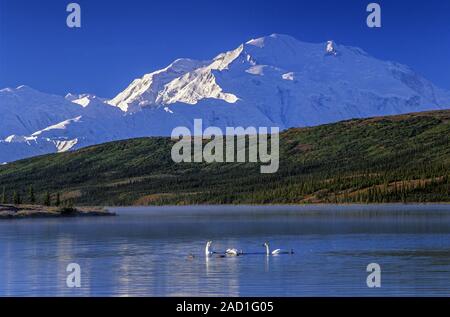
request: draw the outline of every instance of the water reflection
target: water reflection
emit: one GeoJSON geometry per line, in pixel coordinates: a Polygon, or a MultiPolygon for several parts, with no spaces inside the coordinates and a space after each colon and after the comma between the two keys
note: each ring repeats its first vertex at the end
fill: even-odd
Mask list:
{"type": "Polygon", "coordinates": [[[450,206],[434,206],[407,206],[349,207],[273,207],[260,209],[253,207],[200,207],[136,209],[120,210],[119,217],[98,219],[57,219],[0,221],[0,295],[91,296],[265,296],[337,295],[341,296],[364,295],[450,295],[450,206]],[[383,273],[383,288],[376,290],[368,289],[365,284],[367,263],[380,263],[383,273]],[[220,252],[230,248],[242,249],[247,254],[236,257],[204,257],[204,245],[208,239],[213,239],[215,249],[220,252]],[[77,289],[66,288],[67,265],[73,262],[80,264],[82,269],[82,287],[77,289]],[[273,246],[296,250],[294,255],[266,256],[262,244],[269,240],[273,246]]]}

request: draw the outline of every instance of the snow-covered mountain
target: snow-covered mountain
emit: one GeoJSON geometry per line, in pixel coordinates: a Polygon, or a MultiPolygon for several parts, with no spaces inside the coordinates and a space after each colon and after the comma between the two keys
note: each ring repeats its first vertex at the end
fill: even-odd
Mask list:
{"type": "MultiPolygon", "coordinates": [[[[178,106],[211,104],[212,99],[225,106],[229,104],[229,113],[219,115],[221,120],[242,120],[238,109],[251,108],[252,113],[266,124],[267,121],[282,128],[297,126],[314,125],[356,117],[394,114],[440,108],[449,105],[450,94],[437,88],[406,66],[395,63],[381,61],[371,57],[361,49],[337,45],[333,41],[317,44],[300,42],[289,36],[276,34],[267,37],[251,40],[232,51],[221,54],[209,62],[200,62],[203,66],[190,71],[189,67],[183,68],[181,76],[164,83],[163,89],[158,81],[148,83],[148,90],[140,84],[150,75],[134,81],[125,91],[138,92],[129,97],[124,92],[110,102],[124,109],[128,107],[133,109],[160,106],[167,106],[173,111],[178,106]]],[[[258,118],[251,118],[255,125],[259,124],[258,118]]],[[[197,64],[189,59],[190,65],[197,64]]]]}
{"type": "Polygon", "coordinates": [[[12,134],[25,135],[31,134],[37,130],[81,114],[82,110],[82,106],[77,106],[60,96],[43,93],[26,86],[20,86],[14,89],[8,88],[0,90],[0,140],[12,134]]]}
{"type": "Polygon", "coordinates": [[[292,127],[317,125],[347,119],[448,108],[450,104],[450,93],[438,88],[406,66],[392,62],[381,61],[370,56],[361,49],[337,44],[332,41],[321,43],[304,43],[286,35],[275,35],[251,40],[233,50],[223,53],[208,61],[198,61],[190,59],[178,59],[167,67],[153,72],[133,81],[125,90],[109,101],[89,94],[62,97],[43,94],[29,88],[5,89],[0,92],[0,110],[8,116],[1,118],[0,140],[0,162],[51,152],[68,150],[108,141],[145,136],[168,136],[175,126],[186,126],[192,129],[193,119],[202,118],[205,126],[277,126],[281,129],[292,127]]]}

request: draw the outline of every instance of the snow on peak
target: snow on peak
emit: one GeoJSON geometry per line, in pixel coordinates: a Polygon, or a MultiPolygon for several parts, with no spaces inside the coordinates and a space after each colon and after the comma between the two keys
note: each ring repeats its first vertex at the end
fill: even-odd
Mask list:
{"type": "Polygon", "coordinates": [[[256,39],[252,39],[246,42],[246,45],[251,45],[262,48],[263,46],[264,48],[264,38],[258,38],[256,39]]]}
{"type": "Polygon", "coordinates": [[[243,43],[237,49],[220,54],[214,58],[214,60],[212,64],[208,67],[209,69],[222,71],[228,69],[231,63],[232,63],[240,56],[243,51],[244,47],[243,43]]]}
{"type": "Polygon", "coordinates": [[[70,93],[67,93],[64,98],[69,101],[73,101],[74,100],[79,99],[79,95],[74,94],[70,93]]]}
{"type": "Polygon", "coordinates": [[[243,50],[243,45],[240,45],[237,49],[217,55],[212,61],[198,61],[190,59],[178,59],[165,68],[143,76],[142,78],[134,80],[124,91],[108,102],[111,104],[118,107],[123,111],[128,112],[135,112],[147,107],[158,107],[161,105],[166,105],[173,104],[178,102],[193,105],[203,99],[218,99],[230,103],[235,103],[239,98],[234,95],[226,92],[216,83],[215,71],[221,72],[227,70],[233,62],[240,57],[243,50]]]}
{"type": "Polygon", "coordinates": [[[37,137],[41,135],[46,132],[58,130],[67,130],[67,127],[74,123],[80,122],[82,118],[82,116],[78,116],[78,117],[71,119],[66,120],[57,124],[53,125],[39,131],[34,132],[31,136],[33,137],[37,137]]]}
{"type": "Polygon", "coordinates": [[[26,140],[28,139],[24,136],[15,135],[11,135],[4,139],[5,142],[10,143],[20,143],[28,141],[26,140]]]}
{"type": "Polygon", "coordinates": [[[43,93],[29,86],[25,85],[21,85],[12,90],[12,91],[18,94],[25,95],[42,95],[43,93]]]}
{"type": "Polygon", "coordinates": [[[33,132],[71,117],[79,115],[82,110],[81,106],[73,104],[61,96],[43,93],[27,86],[20,86],[16,88],[12,88],[0,91],[0,139],[1,139],[13,134],[18,135],[28,135],[33,132]]]}
{"type": "Polygon", "coordinates": [[[0,92],[5,93],[15,93],[23,95],[23,94],[32,93],[39,94],[40,92],[26,85],[20,85],[15,88],[11,88],[9,87],[1,89],[0,92]]]}
{"type": "Polygon", "coordinates": [[[208,67],[188,73],[181,77],[175,79],[166,85],[163,91],[161,91],[156,101],[159,104],[167,105],[177,103],[183,103],[191,105],[197,104],[200,100],[207,99],[215,99],[222,100],[228,103],[233,103],[237,102],[238,98],[236,95],[229,93],[223,92],[223,89],[217,84],[215,76],[213,73],[214,68],[210,68],[208,67]]]}
{"type": "Polygon", "coordinates": [[[85,108],[94,103],[98,103],[110,105],[107,103],[107,99],[98,97],[98,96],[91,94],[86,93],[77,95],[77,94],[68,93],[65,97],[65,99],[71,102],[81,106],[85,108]]]}
{"type": "Polygon", "coordinates": [[[292,81],[296,78],[295,77],[293,72],[287,72],[289,73],[282,74],[282,78],[285,80],[289,80],[292,81]]]}
{"type": "Polygon", "coordinates": [[[203,64],[203,63],[196,60],[191,59],[187,58],[181,58],[177,59],[162,71],[172,71],[178,73],[185,73],[190,71],[203,64]]]}
{"type": "Polygon", "coordinates": [[[31,88],[29,86],[25,85],[21,85],[16,88],[18,90],[30,90],[31,88]]]}
{"type": "Polygon", "coordinates": [[[91,99],[90,98],[86,96],[87,97],[83,97],[78,99],[73,100],[72,102],[80,105],[83,107],[87,107],[91,102],[91,99]]]}
{"type": "Polygon", "coordinates": [[[284,43],[291,42],[298,42],[298,40],[293,37],[288,35],[274,33],[270,35],[250,40],[245,43],[246,45],[255,46],[261,48],[262,48],[268,45],[272,45],[273,43],[282,42],[286,42],[284,43]]]}
{"type": "Polygon", "coordinates": [[[110,101],[108,103],[119,108],[125,112],[135,112],[140,110],[145,107],[158,105],[155,103],[160,91],[164,89],[164,86],[173,80],[189,72],[205,65],[206,62],[183,58],[184,59],[178,59],[165,68],[153,72],[145,75],[141,78],[136,79],[123,91],[110,101]]]}
{"type": "Polygon", "coordinates": [[[68,151],[75,147],[79,141],[78,138],[74,138],[76,139],[68,140],[58,140],[54,141],[54,143],[56,147],[57,152],[59,153],[68,151]]]}
{"type": "Polygon", "coordinates": [[[329,55],[337,56],[337,52],[336,47],[334,42],[330,40],[331,41],[327,41],[326,49],[326,53],[329,55]]]}

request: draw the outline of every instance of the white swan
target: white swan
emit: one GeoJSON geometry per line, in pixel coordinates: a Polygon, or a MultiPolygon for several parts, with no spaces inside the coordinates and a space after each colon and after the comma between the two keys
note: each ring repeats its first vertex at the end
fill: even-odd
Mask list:
{"type": "Polygon", "coordinates": [[[214,252],[210,249],[211,247],[212,241],[208,241],[206,244],[205,250],[205,254],[206,256],[210,256],[213,255],[214,252]]]}
{"type": "Polygon", "coordinates": [[[227,249],[225,253],[228,255],[233,256],[238,256],[242,254],[243,254],[242,250],[240,251],[235,248],[230,248],[228,249],[227,249]]]}
{"type": "Polygon", "coordinates": [[[269,246],[269,244],[270,243],[266,242],[262,245],[266,247],[266,254],[267,256],[272,255],[288,254],[292,254],[294,253],[293,249],[289,250],[291,251],[280,249],[273,250],[271,253],[269,246]]]}

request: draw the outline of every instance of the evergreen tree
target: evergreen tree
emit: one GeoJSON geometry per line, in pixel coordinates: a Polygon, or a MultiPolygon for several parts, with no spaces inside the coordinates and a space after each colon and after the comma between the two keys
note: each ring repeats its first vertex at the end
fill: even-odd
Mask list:
{"type": "Polygon", "coordinates": [[[14,204],[19,205],[21,204],[21,200],[20,193],[16,191],[14,191],[13,196],[13,200],[14,204]]]}
{"type": "Polygon", "coordinates": [[[55,205],[59,207],[61,203],[60,197],[60,193],[58,192],[56,197],[56,201],[55,205]]]}
{"type": "Polygon", "coordinates": [[[6,189],[4,185],[3,187],[1,199],[1,203],[3,204],[6,204],[6,189]]]}
{"type": "Polygon", "coordinates": [[[44,203],[45,206],[51,206],[51,196],[49,192],[47,191],[45,196],[44,203]]]}
{"type": "Polygon", "coordinates": [[[36,203],[35,195],[34,193],[34,189],[32,185],[30,185],[29,190],[29,201],[31,205],[32,203],[32,205],[36,203]]]}

